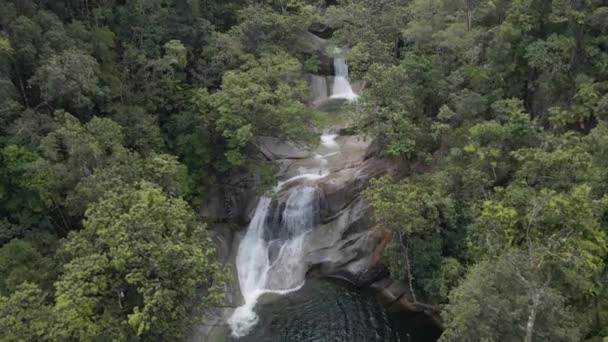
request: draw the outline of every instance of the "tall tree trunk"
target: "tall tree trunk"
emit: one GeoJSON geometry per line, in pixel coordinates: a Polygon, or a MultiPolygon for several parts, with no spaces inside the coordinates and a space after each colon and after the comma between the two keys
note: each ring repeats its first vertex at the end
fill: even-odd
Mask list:
{"type": "Polygon", "coordinates": [[[540,306],[541,300],[541,295],[542,295],[541,291],[534,289],[532,292],[532,299],[531,297],[532,302],[529,307],[529,313],[528,320],[526,326],[526,334],[523,342],[532,342],[532,338],[533,336],[535,323],[538,311],[538,307],[540,306]]]}
{"type": "Polygon", "coordinates": [[[467,31],[470,31],[472,27],[473,7],[472,0],[463,0],[464,2],[464,7],[466,19],[466,27],[467,31]]]}
{"type": "Polygon", "coordinates": [[[24,104],[26,108],[30,108],[29,100],[27,94],[24,84],[22,76],[18,67],[14,65],[13,69],[14,71],[19,84],[19,90],[23,103],[24,104]]]}
{"type": "Polygon", "coordinates": [[[413,284],[413,276],[411,270],[411,265],[409,255],[409,240],[406,242],[404,241],[403,232],[400,232],[400,240],[401,244],[404,249],[406,265],[406,267],[408,275],[408,283],[409,287],[412,297],[412,299],[414,303],[418,303],[413,284]]]}

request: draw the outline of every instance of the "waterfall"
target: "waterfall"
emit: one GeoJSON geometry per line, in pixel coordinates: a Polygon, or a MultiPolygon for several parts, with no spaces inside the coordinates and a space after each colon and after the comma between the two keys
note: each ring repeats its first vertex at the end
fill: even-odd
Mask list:
{"type": "MultiPolygon", "coordinates": [[[[228,321],[234,337],[245,336],[258,321],[254,308],[260,296],[266,293],[286,294],[302,287],[308,267],[304,261],[307,234],[320,223],[320,192],[315,183],[329,174],[327,166],[329,157],[341,153],[340,146],[336,141],[338,135],[333,130],[324,130],[320,138],[320,145],[311,161],[313,165],[307,164],[297,169],[298,173],[287,181],[279,181],[274,191],[282,195],[284,206],[273,209],[273,200],[269,197],[263,197],[259,200],[253,217],[239,246],[236,261],[239,284],[245,303],[236,309],[228,321]],[[278,224],[273,218],[277,209],[282,210],[278,224]]],[[[353,92],[348,80],[348,69],[344,58],[335,58],[336,73],[333,98],[356,99],[357,95],[353,92]]]]}
{"type": "Polygon", "coordinates": [[[354,93],[350,84],[348,77],[349,73],[348,70],[348,66],[344,57],[336,56],[334,59],[334,63],[335,75],[332,94],[331,98],[338,99],[344,99],[352,101],[357,99],[358,95],[354,93]]]}
{"type": "Polygon", "coordinates": [[[327,163],[326,157],[339,152],[339,146],[336,142],[336,134],[326,131],[321,137],[320,149],[324,152],[332,152],[324,155],[317,154],[314,159],[318,166],[313,169],[302,169],[299,174],[283,182],[279,182],[274,191],[278,192],[284,189],[286,198],[284,208],[280,214],[279,231],[273,225],[272,198],[263,196],[258,202],[255,213],[239,246],[236,263],[240,287],[245,303],[235,311],[228,321],[234,336],[239,337],[246,335],[259,319],[254,311],[258,298],[265,293],[285,294],[299,289],[304,283],[308,266],[303,263],[305,242],[308,234],[320,222],[320,193],[314,182],[328,175],[324,168],[327,163]]]}

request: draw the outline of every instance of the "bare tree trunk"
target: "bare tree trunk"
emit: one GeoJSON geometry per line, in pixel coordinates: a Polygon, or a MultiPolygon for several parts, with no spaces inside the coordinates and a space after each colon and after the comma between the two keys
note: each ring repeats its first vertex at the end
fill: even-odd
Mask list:
{"type": "Polygon", "coordinates": [[[534,328],[539,306],[541,302],[541,298],[542,292],[535,289],[532,293],[532,303],[530,303],[528,320],[526,326],[526,334],[523,342],[532,342],[533,332],[534,334],[534,328]]]}
{"type": "Polygon", "coordinates": [[[472,27],[473,7],[472,0],[463,0],[464,2],[464,7],[466,18],[466,27],[467,31],[470,31],[472,27]]]}
{"type": "Polygon", "coordinates": [[[403,238],[403,234],[404,233],[400,232],[400,237],[401,245],[404,247],[406,265],[408,276],[408,284],[412,295],[412,299],[414,303],[418,303],[413,284],[413,276],[411,272],[411,265],[409,257],[409,240],[405,244],[403,238]]]}
{"type": "Polygon", "coordinates": [[[21,74],[19,73],[19,69],[15,67],[14,70],[15,70],[16,76],[19,82],[19,90],[24,104],[26,108],[30,108],[30,106],[27,94],[21,74]]]}

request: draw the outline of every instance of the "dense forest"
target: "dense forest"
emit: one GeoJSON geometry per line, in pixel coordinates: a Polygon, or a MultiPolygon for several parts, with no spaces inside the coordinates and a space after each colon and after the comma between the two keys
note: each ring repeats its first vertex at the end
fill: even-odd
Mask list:
{"type": "Polygon", "coordinates": [[[364,193],[373,206],[378,229],[390,231],[383,258],[393,277],[408,285],[415,301],[441,309],[444,328],[443,341],[600,341],[608,336],[608,99],[608,1],[604,0],[132,0],[0,0],[0,341],[178,340],[203,311],[221,300],[225,273],[216,259],[209,228],[199,215],[208,195],[232,172],[248,172],[271,183],[269,166],[253,157],[254,137],[264,135],[292,141],[313,141],[316,129],[332,118],[309,107],[310,93],[304,75],[325,68],[317,56],[297,49],[301,32],[320,26],[330,33],[329,42],[346,50],[353,80],[364,80],[366,87],[358,101],[343,106],[356,130],[374,137],[385,154],[399,164],[399,175],[375,179],[364,193]]]}

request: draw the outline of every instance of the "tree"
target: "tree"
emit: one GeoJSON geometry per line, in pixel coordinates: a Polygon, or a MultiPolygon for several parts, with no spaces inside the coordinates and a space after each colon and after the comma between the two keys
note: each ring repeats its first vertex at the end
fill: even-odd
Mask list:
{"type": "Polygon", "coordinates": [[[524,111],[521,101],[514,99],[496,101],[492,106],[494,119],[477,123],[468,128],[467,143],[463,149],[468,160],[467,164],[486,174],[485,178],[489,179],[493,185],[499,185],[505,183],[511,175],[513,169],[517,164],[513,157],[525,164],[527,158],[516,158],[523,152],[525,147],[534,145],[535,139],[536,122],[530,120],[529,115],[524,111]]]}
{"type": "Polygon", "coordinates": [[[3,147],[0,151],[0,160],[3,166],[0,170],[0,197],[1,201],[0,210],[4,218],[16,224],[20,224],[27,226],[34,223],[41,223],[42,219],[38,216],[46,207],[42,199],[37,192],[31,185],[32,180],[25,176],[31,163],[35,161],[38,157],[35,153],[17,145],[11,144],[3,147]]]}
{"type": "Polygon", "coordinates": [[[66,51],[58,55],[54,55],[43,65],[37,70],[35,76],[31,79],[32,84],[38,86],[40,90],[42,99],[44,102],[39,105],[61,106],[63,105],[73,109],[80,113],[92,109],[95,99],[102,95],[102,90],[98,82],[98,65],[94,58],[81,52],[75,51],[66,51]]]}
{"type": "Polygon", "coordinates": [[[27,171],[29,175],[31,189],[37,191],[48,206],[57,208],[61,212],[61,206],[65,205],[65,200],[68,195],[81,180],[91,176],[96,169],[107,165],[114,155],[125,153],[122,143],[124,138],[121,127],[110,119],[96,117],[83,126],[78,119],[65,112],[56,112],[56,118],[60,125],[57,129],[47,135],[41,142],[39,149],[42,158],[35,159],[28,167],[27,171]]]}
{"type": "Polygon", "coordinates": [[[136,153],[124,151],[109,158],[106,164],[93,170],[93,174],[81,179],[75,187],[68,193],[65,199],[65,204],[71,215],[79,217],[84,214],[87,207],[91,204],[100,201],[106,192],[115,191],[133,186],[141,180],[145,180],[161,187],[167,195],[178,197],[189,196],[191,189],[191,181],[186,169],[183,165],[178,162],[176,157],[164,154],[152,154],[143,158],[136,153]]]}
{"type": "Polygon", "coordinates": [[[142,108],[138,106],[124,106],[116,105],[111,108],[111,119],[121,125],[124,133],[125,146],[143,154],[147,154],[156,151],[161,151],[164,146],[164,143],[157,117],[147,112],[142,108]]]}
{"type": "MultiPolygon", "coordinates": [[[[591,196],[591,188],[585,185],[577,186],[565,194],[546,189],[535,190],[524,186],[513,185],[506,190],[498,193],[499,200],[485,201],[471,229],[471,250],[491,257],[503,255],[513,250],[520,250],[512,263],[510,272],[516,276],[523,287],[527,300],[527,319],[521,322],[524,327],[525,341],[530,341],[538,334],[547,334],[557,332],[550,330],[539,330],[536,323],[543,306],[553,300],[552,296],[571,291],[570,298],[581,298],[598,292],[597,280],[604,268],[604,259],[608,251],[606,247],[606,234],[601,225],[601,219],[605,209],[605,199],[595,201],[591,196]]],[[[508,294],[504,297],[512,303],[513,297],[508,294]]]]}
{"type": "Polygon", "coordinates": [[[446,306],[443,315],[446,327],[440,341],[475,340],[526,340],[580,340],[581,334],[573,310],[567,306],[565,297],[558,291],[545,285],[539,293],[527,291],[528,284],[519,277],[533,277],[533,270],[517,268],[516,264],[525,266],[518,251],[511,251],[495,260],[482,261],[471,268],[462,283],[450,293],[450,304],[446,306]],[[527,325],[530,313],[528,307],[536,310],[534,328],[530,336],[527,332],[527,325]]]}
{"type": "Polygon", "coordinates": [[[426,158],[434,148],[436,143],[430,133],[431,127],[431,120],[424,112],[424,102],[434,102],[433,98],[438,95],[433,89],[432,80],[436,75],[428,61],[420,60],[412,56],[398,66],[385,66],[377,64],[371,66],[366,77],[369,85],[362,97],[355,113],[355,119],[359,127],[364,127],[371,132],[387,138],[386,151],[390,154],[396,156],[402,156],[410,160],[426,158]]]}
{"type": "Polygon", "coordinates": [[[385,262],[394,277],[408,282],[415,302],[417,301],[416,289],[423,289],[425,294],[439,296],[440,285],[438,281],[442,260],[442,232],[454,227],[456,215],[451,197],[445,193],[445,187],[440,176],[433,178],[421,177],[412,182],[405,181],[395,182],[389,178],[381,178],[373,181],[365,193],[374,208],[374,219],[379,228],[387,229],[391,238],[384,251],[385,262]]]}
{"type": "Polygon", "coordinates": [[[14,293],[9,296],[0,296],[0,327],[3,333],[3,340],[8,341],[45,341],[53,326],[54,318],[52,307],[46,303],[46,295],[34,284],[25,282],[19,286],[14,293]]]}
{"type": "Polygon", "coordinates": [[[88,339],[105,336],[119,339],[139,337],[143,339],[175,338],[182,333],[188,313],[199,308],[201,304],[213,303],[218,300],[222,285],[219,265],[215,260],[214,251],[204,225],[197,222],[187,203],[180,199],[166,196],[160,188],[150,183],[142,182],[134,188],[123,189],[107,194],[104,200],[91,206],[87,211],[83,230],[71,233],[63,248],[63,252],[68,258],[64,274],[56,284],[57,298],[56,310],[59,322],[56,338],[65,339],[69,338],[88,339]]]}
{"type": "Polygon", "coordinates": [[[14,239],[0,247],[0,277],[2,280],[0,283],[0,295],[9,295],[18,290],[22,283],[27,282],[45,288],[50,288],[49,280],[53,279],[54,266],[53,262],[50,258],[42,256],[35,246],[25,240],[14,239]]]}
{"type": "Polygon", "coordinates": [[[239,166],[243,164],[242,149],[250,143],[255,135],[267,135],[276,136],[286,139],[306,139],[311,137],[310,129],[314,121],[314,117],[304,104],[307,95],[306,86],[300,77],[302,73],[300,63],[285,52],[279,52],[271,54],[265,53],[259,59],[249,55],[239,71],[228,71],[223,78],[221,90],[211,95],[208,100],[213,112],[216,129],[227,141],[226,159],[233,166],[239,166]]]}
{"type": "Polygon", "coordinates": [[[265,4],[256,4],[245,7],[239,13],[240,23],[232,29],[232,34],[240,38],[242,45],[246,52],[250,53],[259,54],[279,48],[294,48],[298,36],[302,31],[307,29],[318,17],[313,7],[305,3],[305,1],[295,0],[297,1],[284,1],[273,8],[265,4]]]}

